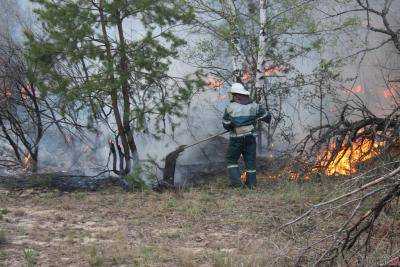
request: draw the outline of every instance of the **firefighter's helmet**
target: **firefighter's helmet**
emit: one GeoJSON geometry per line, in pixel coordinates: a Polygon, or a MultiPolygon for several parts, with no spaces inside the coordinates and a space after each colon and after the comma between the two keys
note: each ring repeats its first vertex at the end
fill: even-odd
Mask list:
{"type": "Polygon", "coordinates": [[[233,94],[238,94],[250,96],[249,90],[248,92],[241,83],[233,83],[230,89],[229,93],[229,97],[232,102],[233,96],[233,94]]]}

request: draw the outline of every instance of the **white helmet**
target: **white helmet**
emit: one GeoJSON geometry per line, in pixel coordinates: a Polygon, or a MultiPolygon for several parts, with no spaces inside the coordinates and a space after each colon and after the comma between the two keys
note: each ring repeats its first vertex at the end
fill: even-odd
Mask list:
{"type": "Polygon", "coordinates": [[[233,94],[238,94],[250,96],[250,92],[246,90],[242,84],[240,83],[233,83],[229,92],[231,98],[233,94]]]}

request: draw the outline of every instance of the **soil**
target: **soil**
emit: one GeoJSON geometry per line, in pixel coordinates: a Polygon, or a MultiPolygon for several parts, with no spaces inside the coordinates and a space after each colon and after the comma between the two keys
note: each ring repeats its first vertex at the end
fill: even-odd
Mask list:
{"type": "MultiPolygon", "coordinates": [[[[283,230],[278,230],[281,225],[304,212],[310,205],[328,197],[334,186],[333,182],[303,183],[284,181],[261,181],[257,189],[253,191],[228,188],[224,179],[203,186],[176,192],[155,193],[150,191],[129,193],[123,192],[119,187],[111,187],[99,192],[80,192],[62,193],[58,191],[29,190],[19,191],[0,190],[1,214],[1,229],[3,236],[0,247],[0,265],[9,266],[25,266],[30,263],[46,266],[244,266],[293,265],[299,254],[307,245],[323,236],[324,232],[334,228],[347,214],[331,214],[331,220],[320,219],[306,220],[283,230]]],[[[318,249],[328,245],[319,242],[318,249]]],[[[304,262],[311,261],[308,257],[304,262]]]]}

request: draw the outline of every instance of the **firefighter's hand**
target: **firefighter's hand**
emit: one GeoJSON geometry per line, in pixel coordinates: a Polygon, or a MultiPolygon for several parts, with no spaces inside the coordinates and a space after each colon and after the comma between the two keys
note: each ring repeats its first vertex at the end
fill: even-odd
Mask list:
{"type": "Polygon", "coordinates": [[[229,131],[233,130],[234,126],[233,128],[233,125],[231,121],[225,121],[225,119],[222,123],[224,129],[229,131]]]}
{"type": "Polygon", "coordinates": [[[232,123],[227,124],[223,123],[223,128],[228,131],[234,130],[232,129],[234,128],[232,123]]]}
{"type": "Polygon", "coordinates": [[[272,117],[271,113],[267,112],[262,118],[261,120],[267,123],[270,123],[272,118],[272,117]]]}

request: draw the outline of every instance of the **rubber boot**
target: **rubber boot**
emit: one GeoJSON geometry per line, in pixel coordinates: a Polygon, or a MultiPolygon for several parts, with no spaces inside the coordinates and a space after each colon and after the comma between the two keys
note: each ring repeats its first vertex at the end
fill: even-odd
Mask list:
{"type": "Polygon", "coordinates": [[[239,168],[237,167],[231,167],[233,168],[228,168],[228,172],[229,176],[230,184],[231,187],[242,187],[243,184],[242,183],[240,179],[240,175],[239,168]]]}
{"type": "Polygon", "coordinates": [[[248,176],[247,179],[246,184],[249,189],[254,189],[254,188],[256,185],[256,172],[248,172],[248,176]]]}

